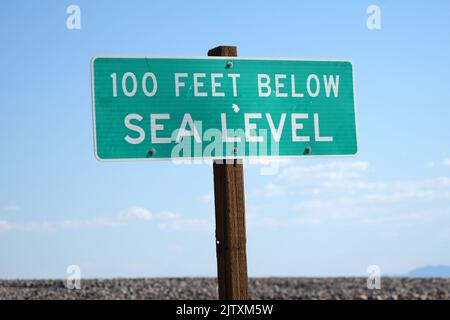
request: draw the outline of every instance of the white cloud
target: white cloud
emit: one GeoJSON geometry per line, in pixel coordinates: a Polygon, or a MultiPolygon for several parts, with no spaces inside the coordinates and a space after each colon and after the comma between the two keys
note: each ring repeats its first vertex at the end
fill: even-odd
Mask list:
{"type": "Polygon", "coordinates": [[[260,174],[264,176],[271,176],[275,175],[279,173],[280,168],[291,165],[293,163],[291,159],[266,158],[262,158],[258,159],[251,159],[244,162],[247,163],[251,165],[255,165],[259,167],[260,174]]]}
{"type": "Polygon", "coordinates": [[[1,206],[0,211],[9,212],[15,212],[19,210],[19,207],[15,205],[6,205],[2,207],[1,206]]]}
{"type": "Polygon", "coordinates": [[[198,230],[209,231],[214,230],[214,223],[212,220],[202,219],[175,219],[168,221],[162,222],[158,225],[161,229],[184,230],[198,230]]]}
{"type": "Polygon", "coordinates": [[[97,227],[112,227],[121,225],[125,224],[117,218],[101,218],[95,217],[91,219],[70,219],[58,221],[46,221],[25,223],[17,224],[13,224],[11,229],[16,230],[30,232],[52,232],[61,230],[72,229],[77,229],[97,227]]]}
{"type": "Polygon", "coordinates": [[[176,219],[180,217],[178,213],[167,211],[152,213],[146,208],[140,207],[131,207],[121,212],[120,216],[122,219],[135,220],[161,220],[176,219]]]}
{"type": "Polygon", "coordinates": [[[277,180],[285,182],[302,181],[310,181],[319,179],[323,179],[333,181],[339,181],[348,178],[357,178],[361,176],[361,172],[366,171],[369,165],[368,162],[360,161],[355,161],[351,162],[333,162],[309,166],[290,166],[285,169],[277,176],[277,180]]]}
{"type": "Polygon", "coordinates": [[[7,230],[11,228],[11,224],[8,221],[4,220],[0,220],[0,231],[5,230],[7,230]]]}
{"type": "MultiPolygon", "coordinates": [[[[423,179],[400,179],[392,180],[368,178],[367,173],[370,163],[363,161],[335,161],[328,163],[306,166],[286,165],[278,175],[273,177],[261,188],[253,191],[249,190],[250,202],[247,198],[248,222],[249,228],[266,229],[280,229],[295,226],[322,223],[328,221],[349,223],[398,224],[408,222],[407,220],[421,221],[448,217],[450,204],[450,176],[445,176],[423,179]],[[263,201],[269,197],[268,203],[272,205],[279,201],[284,206],[282,215],[278,215],[279,210],[274,211],[275,216],[266,214],[267,203],[263,201]]],[[[33,231],[48,231],[92,227],[107,227],[124,225],[142,221],[156,224],[160,229],[177,230],[196,230],[209,231],[214,230],[214,218],[204,219],[186,218],[175,212],[170,211],[152,212],[146,208],[133,206],[115,215],[110,217],[37,222],[17,224],[4,220],[0,220],[0,231],[10,230],[33,231]]],[[[199,198],[204,202],[211,202],[215,199],[213,192],[207,192],[199,198]]]]}
{"type": "Polygon", "coordinates": [[[274,217],[261,214],[252,214],[247,217],[247,224],[249,229],[268,230],[277,230],[289,228],[296,228],[302,225],[312,225],[319,224],[320,220],[315,218],[287,217],[274,217]]]}
{"type": "MultiPolygon", "coordinates": [[[[284,169],[270,182],[263,187],[254,191],[253,194],[257,196],[268,197],[289,195],[302,194],[318,195],[323,193],[324,189],[329,189],[335,187],[342,188],[342,184],[348,181],[354,182],[359,180],[360,176],[369,168],[369,163],[362,161],[336,161],[327,163],[307,166],[286,165],[284,169]]],[[[360,187],[368,187],[368,182],[363,182],[366,184],[360,187]]]]}
{"type": "Polygon", "coordinates": [[[170,221],[174,223],[178,221],[183,225],[183,220],[179,214],[171,211],[164,211],[155,213],[151,213],[148,209],[140,207],[130,207],[116,215],[105,217],[96,217],[84,219],[69,219],[57,221],[42,221],[23,223],[14,223],[4,220],[0,220],[0,231],[11,230],[30,232],[50,232],[68,229],[76,229],[94,227],[112,227],[130,224],[136,221],[153,221],[159,224],[163,224],[170,221]]]}
{"type": "Polygon", "coordinates": [[[178,219],[181,217],[180,214],[173,212],[168,211],[164,211],[162,212],[161,212],[154,214],[154,218],[157,220],[165,220],[178,219]]]}
{"type": "Polygon", "coordinates": [[[245,160],[251,165],[255,165],[266,166],[275,163],[280,166],[285,166],[292,165],[293,161],[291,159],[279,158],[255,158],[257,159],[253,159],[245,160]]]}
{"type": "Polygon", "coordinates": [[[268,183],[266,186],[266,194],[270,196],[275,195],[283,195],[284,193],[280,185],[273,183],[268,183]]]}
{"type": "MultiPolygon", "coordinates": [[[[450,177],[445,176],[423,179],[377,179],[369,178],[367,174],[370,163],[363,161],[335,161],[329,163],[306,166],[288,166],[268,183],[253,193],[256,201],[260,207],[265,206],[273,211],[273,202],[278,201],[284,205],[283,211],[286,216],[265,216],[253,224],[266,228],[270,226],[274,228],[288,227],[295,224],[292,214],[296,216],[302,223],[320,223],[329,221],[346,223],[401,224],[408,223],[407,219],[434,220],[448,217],[450,202],[450,177]],[[267,203],[263,201],[268,195],[284,197],[278,200],[272,199],[267,203]],[[293,204],[296,198],[301,200],[293,204]]],[[[260,209],[264,213],[267,209],[260,209]]]]}
{"type": "Polygon", "coordinates": [[[131,207],[122,212],[121,217],[128,219],[146,220],[150,220],[152,219],[152,215],[148,209],[140,207],[131,207]]]}
{"type": "Polygon", "coordinates": [[[258,189],[253,193],[258,196],[269,197],[286,195],[287,193],[282,187],[279,183],[271,182],[272,183],[267,183],[262,189],[258,189]]]}
{"type": "Polygon", "coordinates": [[[443,165],[446,166],[450,166],[450,158],[445,158],[443,161],[443,165]]]}
{"type": "Polygon", "coordinates": [[[210,192],[204,193],[205,194],[201,195],[200,200],[204,203],[210,203],[214,201],[214,195],[213,191],[208,191],[210,192]]]}

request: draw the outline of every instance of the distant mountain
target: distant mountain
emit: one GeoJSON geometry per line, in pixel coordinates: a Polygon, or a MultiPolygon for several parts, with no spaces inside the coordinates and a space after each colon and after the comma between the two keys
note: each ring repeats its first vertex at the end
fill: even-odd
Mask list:
{"type": "Polygon", "coordinates": [[[450,266],[446,266],[442,265],[443,266],[427,266],[414,269],[405,275],[408,277],[419,278],[428,278],[432,277],[445,278],[450,278],[450,266]]]}

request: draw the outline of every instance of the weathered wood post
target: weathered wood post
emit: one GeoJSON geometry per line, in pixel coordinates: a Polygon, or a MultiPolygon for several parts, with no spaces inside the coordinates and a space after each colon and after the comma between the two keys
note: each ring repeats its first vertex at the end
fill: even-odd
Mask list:
{"type": "MultiPolygon", "coordinates": [[[[216,246],[218,277],[219,299],[224,300],[241,300],[248,299],[248,282],[247,269],[246,246],[245,210],[244,195],[243,164],[235,160],[222,161],[218,160],[213,163],[215,205],[216,235],[216,246]]],[[[237,56],[237,47],[233,46],[219,46],[208,51],[208,56],[237,56]]]]}

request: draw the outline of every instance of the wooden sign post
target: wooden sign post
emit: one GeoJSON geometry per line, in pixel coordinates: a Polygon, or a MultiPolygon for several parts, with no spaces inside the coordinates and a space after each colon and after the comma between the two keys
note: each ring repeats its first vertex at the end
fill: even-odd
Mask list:
{"type": "MultiPolygon", "coordinates": [[[[216,251],[217,257],[218,279],[219,299],[224,300],[243,300],[248,299],[248,282],[247,269],[246,246],[245,209],[244,195],[243,163],[235,159],[233,160],[216,160],[213,165],[215,205],[216,235],[216,251]]],[[[208,56],[237,56],[237,47],[231,46],[220,46],[209,50],[208,56]]]]}

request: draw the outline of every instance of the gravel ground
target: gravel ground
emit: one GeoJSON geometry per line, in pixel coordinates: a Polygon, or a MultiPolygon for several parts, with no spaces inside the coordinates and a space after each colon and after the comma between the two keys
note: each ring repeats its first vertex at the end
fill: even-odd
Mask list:
{"type": "MultiPolygon", "coordinates": [[[[159,279],[105,279],[81,280],[81,290],[70,290],[65,287],[65,282],[60,280],[0,280],[0,299],[217,299],[217,284],[215,278],[161,278],[159,279]]],[[[424,279],[382,278],[380,290],[367,290],[365,278],[251,278],[249,286],[250,293],[252,299],[450,299],[450,279],[424,279]]]]}

